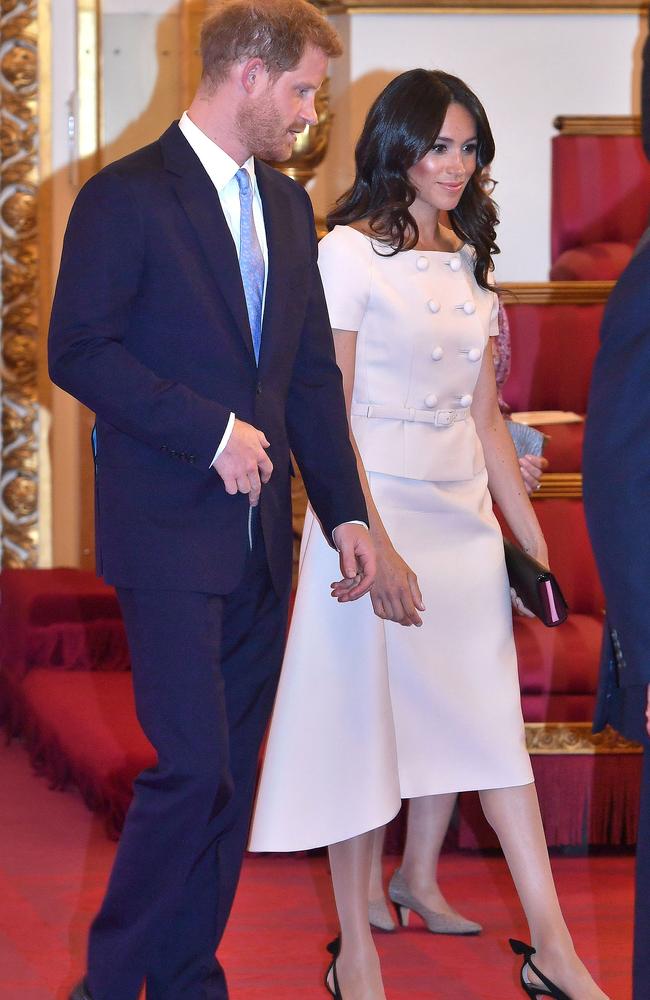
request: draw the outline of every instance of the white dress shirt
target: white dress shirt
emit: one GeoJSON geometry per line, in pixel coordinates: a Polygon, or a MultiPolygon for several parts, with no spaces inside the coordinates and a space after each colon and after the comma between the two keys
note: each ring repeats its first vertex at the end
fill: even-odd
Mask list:
{"type": "MultiPolygon", "coordinates": [[[[214,186],[233,240],[238,257],[240,253],[240,237],[241,215],[239,188],[236,178],[240,166],[193,122],[185,111],[179,122],[180,129],[202,164],[214,186]]],[[[261,200],[255,174],[254,158],[251,156],[242,166],[249,173],[253,191],[253,218],[265,265],[265,273],[262,310],[263,316],[268,272],[268,248],[261,200]]],[[[231,435],[235,419],[235,413],[231,412],[227,426],[213,460],[212,465],[225,448],[231,435]]]]}
{"type": "MultiPolygon", "coordinates": [[[[202,164],[214,186],[235,245],[238,257],[240,256],[240,241],[241,213],[239,191],[236,174],[241,167],[193,122],[186,111],[178,122],[180,129],[202,164]]],[[[255,173],[254,159],[252,155],[242,166],[249,173],[253,190],[253,218],[265,265],[265,273],[262,310],[263,316],[268,275],[268,247],[261,199],[255,173]]],[[[231,435],[235,420],[235,413],[231,412],[227,426],[213,460],[212,466],[226,446],[231,435]]],[[[348,523],[359,523],[366,527],[366,523],[353,521],[348,523]]]]}

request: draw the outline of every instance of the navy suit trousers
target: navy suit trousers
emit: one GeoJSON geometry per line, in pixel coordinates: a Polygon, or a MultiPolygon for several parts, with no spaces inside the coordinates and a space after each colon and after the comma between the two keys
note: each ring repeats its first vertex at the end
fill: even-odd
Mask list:
{"type": "Polygon", "coordinates": [[[103,905],[92,926],[89,940],[88,983],[94,1000],[136,1000],[145,980],[148,1000],[226,1000],[225,975],[214,955],[231,909],[247,838],[259,750],[277,687],[286,631],[287,599],[278,597],[271,584],[261,533],[257,526],[243,579],[232,594],[218,595],[180,591],[118,590],[130,648],[137,711],[141,726],[158,753],[158,764],[138,777],[103,905]]]}

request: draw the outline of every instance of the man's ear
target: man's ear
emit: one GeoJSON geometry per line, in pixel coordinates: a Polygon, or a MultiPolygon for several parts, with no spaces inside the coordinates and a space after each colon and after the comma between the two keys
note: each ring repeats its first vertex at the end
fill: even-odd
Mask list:
{"type": "Polygon", "coordinates": [[[258,90],[263,79],[267,74],[266,68],[261,58],[257,57],[248,60],[240,65],[239,76],[239,80],[243,88],[247,93],[252,94],[258,90]]]}

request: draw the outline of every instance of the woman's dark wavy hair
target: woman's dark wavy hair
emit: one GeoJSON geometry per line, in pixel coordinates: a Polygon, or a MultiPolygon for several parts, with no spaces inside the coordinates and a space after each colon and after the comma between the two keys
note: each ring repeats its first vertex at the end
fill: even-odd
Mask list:
{"type": "Polygon", "coordinates": [[[366,219],[377,240],[389,246],[394,254],[414,248],[419,240],[418,226],[409,211],[417,192],[408,179],[407,171],[432,149],[441,130],[449,105],[455,103],[463,106],[477,123],[477,166],[456,208],[448,213],[452,228],[458,237],[473,247],[476,253],[474,273],[479,286],[488,288],[488,272],[493,269],[492,256],[499,252],[495,240],[498,217],[495,203],[482,189],[480,181],[481,170],[493,160],[495,149],[493,137],[484,108],[474,93],[458,78],[441,71],[414,69],[401,74],[388,84],[371,107],[355,150],[356,176],[351,188],[340,198],[327,218],[328,228],[366,219]]]}

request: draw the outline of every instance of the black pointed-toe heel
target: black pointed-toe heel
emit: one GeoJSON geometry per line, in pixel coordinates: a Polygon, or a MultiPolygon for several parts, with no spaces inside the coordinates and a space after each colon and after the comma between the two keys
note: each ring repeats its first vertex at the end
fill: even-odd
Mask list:
{"type": "Polygon", "coordinates": [[[327,950],[333,957],[325,975],[325,985],[329,993],[337,1000],[343,1000],[338,981],[336,967],[336,961],[340,953],[341,941],[340,936],[327,944],[327,950]],[[330,973],[332,979],[332,983],[330,986],[330,973]]]}
{"type": "Polygon", "coordinates": [[[520,973],[520,980],[522,988],[531,1000],[537,1000],[541,997],[548,997],[554,1000],[570,1000],[572,999],[542,973],[532,961],[532,957],[535,953],[535,949],[523,942],[513,939],[508,940],[513,953],[524,957],[520,973]],[[537,986],[529,981],[526,974],[526,969],[530,970],[540,981],[542,985],[537,986]]]}

